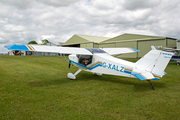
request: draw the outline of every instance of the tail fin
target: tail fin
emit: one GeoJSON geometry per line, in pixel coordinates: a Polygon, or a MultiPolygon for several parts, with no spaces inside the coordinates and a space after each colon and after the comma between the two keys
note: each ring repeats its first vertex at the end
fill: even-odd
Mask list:
{"type": "Polygon", "coordinates": [[[137,77],[141,80],[155,79],[156,80],[160,78],[167,73],[164,72],[164,71],[169,62],[171,58],[174,53],[161,51],[162,50],[156,50],[154,46],[152,46],[152,50],[150,51],[144,56],[139,60],[137,61],[135,66],[133,70],[134,73],[138,73],[138,76],[140,73],[141,77],[137,77]]]}

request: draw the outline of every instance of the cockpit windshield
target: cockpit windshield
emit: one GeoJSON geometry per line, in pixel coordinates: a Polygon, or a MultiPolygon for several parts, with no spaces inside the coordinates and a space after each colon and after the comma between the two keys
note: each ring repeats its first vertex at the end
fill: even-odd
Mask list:
{"type": "Polygon", "coordinates": [[[93,54],[94,53],[107,53],[103,50],[98,48],[85,48],[93,54]]]}

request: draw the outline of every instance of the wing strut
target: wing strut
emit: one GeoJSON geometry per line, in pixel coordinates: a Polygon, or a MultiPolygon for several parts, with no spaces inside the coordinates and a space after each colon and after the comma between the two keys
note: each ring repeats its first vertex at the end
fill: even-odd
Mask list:
{"type": "Polygon", "coordinates": [[[67,57],[67,54],[64,54],[58,53],[59,57],[65,61],[69,63],[69,61],[67,57]]]}
{"type": "Polygon", "coordinates": [[[65,61],[69,63],[68,69],[69,67],[70,69],[71,63],[70,59],[69,61],[66,54],[62,54],[58,53],[59,57],[65,61]]]}

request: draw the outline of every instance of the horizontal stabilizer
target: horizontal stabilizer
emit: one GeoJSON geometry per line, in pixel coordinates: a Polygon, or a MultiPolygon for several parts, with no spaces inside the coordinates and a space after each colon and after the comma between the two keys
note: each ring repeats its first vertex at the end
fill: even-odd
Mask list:
{"type": "Polygon", "coordinates": [[[135,72],[135,69],[131,74],[137,77],[138,79],[143,80],[151,79],[155,79],[155,78],[152,73],[148,72],[143,70],[144,71],[140,70],[137,70],[137,68],[135,72]]]}

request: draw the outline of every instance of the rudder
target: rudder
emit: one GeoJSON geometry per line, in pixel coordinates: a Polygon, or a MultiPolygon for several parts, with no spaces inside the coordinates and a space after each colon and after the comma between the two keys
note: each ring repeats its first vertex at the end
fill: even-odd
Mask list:
{"type": "Polygon", "coordinates": [[[162,77],[164,75],[164,71],[169,62],[171,58],[174,53],[168,52],[163,51],[154,49],[154,46],[153,46],[151,51],[150,51],[144,56],[139,60],[137,61],[135,66],[133,70],[133,72],[141,74],[145,79],[142,80],[153,79],[154,79],[162,77]]]}

